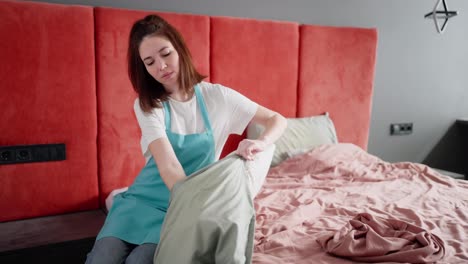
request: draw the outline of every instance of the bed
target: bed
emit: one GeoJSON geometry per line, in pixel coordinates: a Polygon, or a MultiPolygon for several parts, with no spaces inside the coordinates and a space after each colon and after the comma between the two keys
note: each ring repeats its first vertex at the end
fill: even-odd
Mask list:
{"type": "MultiPolygon", "coordinates": [[[[377,29],[307,25],[286,21],[275,21],[99,7],[46,4],[34,2],[3,0],[0,4],[6,23],[1,24],[1,34],[14,36],[1,52],[9,68],[0,72],[8,96],[0,99],[9,111],[2,112],[1,121],[10,128],[2,139],[2,145],[34,144],[40,142],[65,142],[67,146],[67,161],[10,165],[0,167],[1,181],[0,206],[3,210],[0,222],[105,208],[105,199],[112,191],[130,185],[144,164],[139,143],[141,135],[132,109],[135,96],[126,72],[126,53],[128,33],[133,22],[151,13],[158,13],[180,29],[191,51],[197,68],[208,76],[207,81],[219,83],[237,90],[257,102],[284,115],[291,125],[302,132],[286,134],[283,142],[278,142],[273,158],[274,166],[269,169],[262,187],[253,201],[255,220],[252,263],[350,263],[364,260],[339,257],[326,253],[340,247],[329,247],[330,243],[349,233],[349,225],[363,223],[388,224],[389,220],[402,222],[434,239],[432,256],[440,257],[439,263],[468,263],[468,186],[466,182],[442,175],[424,165],[406,162],[391,164],[367,153],[378,38],[377,29]],[[33,134],[25,130],[31,120],[47,128],[33,134]],[[34,106],[33,111],[16,111],[18,105],[34,106]],[[70,63],[60,55],[65,53],[81,63],[70,63]],[[18,21],[27,18],[31,22],[26,26],[18,21]],[[39,44],[30,48],[30,37],[39,44]],[[48,105],[55,107],[53,111],[42,111],[48,105]],[[41,68],[37,72],[37,65],[55,65],[41,68]],[[74,47],[72,56],[65,47],[74,47]],[[20,59],[21,50],[28,50],[20,59]],[[33,57],[36,63],[26,63],[33,57]],[[70,115],[75,126],[70,126],[70,115]]],[[[223,157],[234,150],[242,136],[231,138],[224,149],[223,157]]]]}
{"type": "MultiPolygon", "coordinates": [[[[410,162],[388,163],[352,143],[339,143],[331,117],[326,114],[305,118],[289,118],[287,131],[276,143],[274,148],[258,154],[255,160],[242,162],[241,158],[233,159],[231,155],[192,175],[172,195],[171,202],[162,231],[161,240],[155,258],[155,263],[203,263],[208,260],[213,263],[296,263],[465,263],[468,259],[468,182],[443,175],[425,165],[410,162]],[[243,186],[257,186],[255,191],[245,192],[243,186]],[[254,197],[253,204],[249,207],[248,197],[254,197]],[[243,183],[252,178],[257,180],[253,183],[243,183]]],[[[247,137],[256,138],[262,129],[250,124],[247,137]]]]}
{"type": "MultiPolygon", "coordinates": [[[[374,217],[402,221],[419,227],[443,240],[444,246],[425,256],[438,255],[438,263],[466,263],[468,259],[468,182],[443,175],[424,165],[406,162],[396,163],[388,163],[368,153],[356,145],[347,143],[321,145],[301,154],[289,158],[270,170],[262,189],[255,200],[256,218],[255,241],[253,263],[363,263],[351,259],[358,256],[370,256],[373,241],[369,235],[354,239],[369,243],[358,251],[347,256],[343,253],[341,257],[328,254],[326,249],[318,241],[325,237],[335,235],[345,228],[358,214],[367,213],[374,217]]],[[[406,261],[398,261],[406,263],[418,263],[416,256],[418,252],[414,251],[406,261]]],[[[390,255],[395,253],[389,250],[375,255],[390,255]]],[[[377,263],[369,260],[364,262],[377,263]]]]}

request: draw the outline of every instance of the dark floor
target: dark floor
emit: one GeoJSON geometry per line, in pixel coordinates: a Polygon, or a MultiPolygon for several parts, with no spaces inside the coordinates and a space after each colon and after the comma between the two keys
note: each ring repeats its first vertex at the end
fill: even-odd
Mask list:
{"type": "Polygon", "coordinates": [[[41,263],[56,264],[82,264],[85,262],[87,253],[90,251],[93,245],[95,238],[88,238],[79,240],[71,241],[24,249],[4,252],[0,252],[0,263],[5,264],[12,264],[33,263],[37,264],[41,263]]]}

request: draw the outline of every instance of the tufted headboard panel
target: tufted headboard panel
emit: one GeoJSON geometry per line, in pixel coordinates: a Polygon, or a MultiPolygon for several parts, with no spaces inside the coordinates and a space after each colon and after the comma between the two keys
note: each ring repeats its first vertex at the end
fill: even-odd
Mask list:
{"type": "Polygon", "coordinates": [[[8,146],[65,143],[66,147],[66,161],[59,161],[0,165],[0,222],[31,217],[98,208],[98,189],[97,148],[96,144],[97,130],[93,11],[92,7],[60,5],[28,2],[2,1],[0,5],[0,34],[3,38],[0,42],[0,107],[0,146],[8,146]]]}
{"type": "Polygon", "coordinates": [[[321,114],[328,111],[336,127],[339,142],[353,143],[367,150],[370,120],[376,55],[377,37],[377,31],[373,29],[301,25],[300,64],[298,95],[298,116],[302,117],[321,114]]]}
{"type": "MultiPolygon", "coordinates": [[[[249,19],[222,17],[211,17],[211,82],[220,83],[234,89],[258,103],[282,114],[287,117],[295,117],[297,105],[297,85],[299,41],[299,27],[297,23],[273,21],[264,21],[249,19]]],[[[231,136],[224,149],[223,155],[235,149],[242,137],[231,136]]]]}

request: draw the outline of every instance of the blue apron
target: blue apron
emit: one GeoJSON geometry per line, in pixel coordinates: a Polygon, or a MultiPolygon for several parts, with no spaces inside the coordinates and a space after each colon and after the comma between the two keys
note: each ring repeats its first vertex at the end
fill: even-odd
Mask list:
{"type": "MultiPolygon", "coordinates": [[[[159,244],[161,227],[168,208],[170,196],[170,192],[161,177],[158,169],[152,156],[147,163],[128,190],[115,196],[113,206],[109,212],[103,227],[97,237],[97,239],[112,236],[133,244],[154,243],[159,244]]],[[[163,102],[165,117],[165,123],[167,136],[174,150],[176,155],[184,170],[187,176],[204,167],[214,162],[215,152],[215,146],[211,127],[203,98],[197,84],[195,87],[195,92],[197,103],[202,115],[205,127],[205,132],[198,134],[190,134],[186,135],[176,134],[171,132],[170,106],[167,102],[163,102]]]]}

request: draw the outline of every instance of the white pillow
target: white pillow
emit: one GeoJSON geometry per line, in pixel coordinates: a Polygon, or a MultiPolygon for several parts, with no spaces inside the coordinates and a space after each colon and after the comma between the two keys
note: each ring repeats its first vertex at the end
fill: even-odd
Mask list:
{"type": "Polygon", "coordinates": [[[300,155],[305,153],[311,151],[314,147],[310,148],[304,148],[298,149],[287,151],[284,155],[285,159],[288,159],[298,155],[300,155]]]}
{"type": "MultiPolygon", "coordinates": [[[[325,115],[300,118],[287,118],[288,125],[284,133],[276,142],[276,150],[273,157],[271,167],[276,166],[288,157],[287,153],[297,150],[304,149],[308,149],[323,144],[331,144],[338,143],[336,132],[334,125],[327,112],[325,115]]],[[[248,126],[247,134],[247,138],[252,139],[257,139],[263,131],[264,127],[253,123],[248,126]]]]}
{"type": "Polygon", "coordinates": [[[222,159],[192,174],[188,177],[176,183],[172,189],[170,204],[161,231],[160,240],[154,256],[154,263],[251,263],[254,242],[255,226],[255,211],[253,199],[260,188],[267,173],[274,149],[273,145],[262,152],[257,153],[253,161],[246,161],[233,153],[222,159]]]}
{"type": "Polygon", "coordinates": [[[252,197],[255,197],[258,193],[262,186],[269,170],[271,164],[275,149],[275,145],[271,145],[264,150],[264,151],[257,153],[252,161],[246,161],[246,167],[249,177],[249,181],[251,185],[251,189],[252,197]]]}

